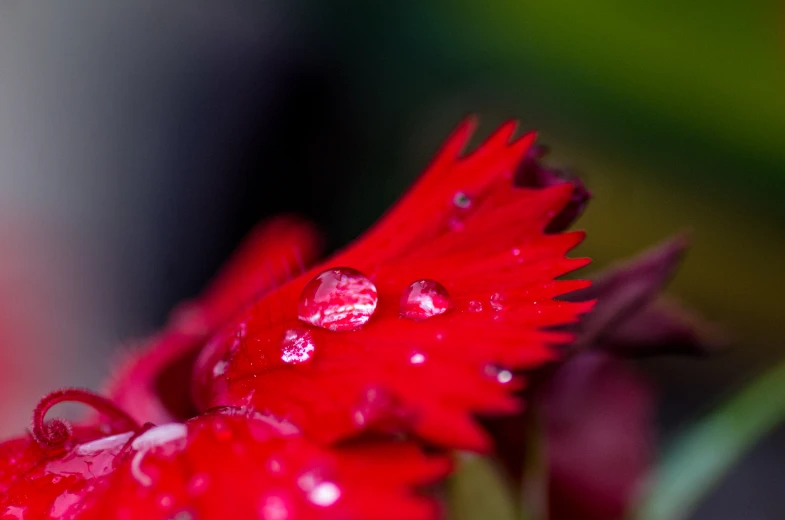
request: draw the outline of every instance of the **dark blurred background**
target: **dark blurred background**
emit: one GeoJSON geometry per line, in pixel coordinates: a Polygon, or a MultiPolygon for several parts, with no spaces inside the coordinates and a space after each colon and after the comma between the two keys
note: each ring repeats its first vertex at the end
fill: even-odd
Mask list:
{"type": "MultiPolygon", "coordinates": [[[[484,136],[505,119],[518,118],[552,148],[551,162],[578,170],[596,197],[578,226],[590,232],[581,252],[594,258],[593,269],[630,255],[682,229],[691,230],[694,245],[671,291],[726,329],[735,342],[730,351],[707,360],[675,359],[645,362],[642,366],[661,392],[660,419],[663,439],[708,409],[757,372],[783,357],[785,268],[785,6],[780,1],[631,3],[614,0],[539,2],[363,2],[359,1],[157,2],[146,0],[111,5],[96,1],[40,4],[11,0],[0,4],[0,364],[0,434],[18,430],[40,394],[62,385],[98,386],[119,352],[160,325],[173,304],[197,293],[250,227],[262,217],[283,211],[304,213],[321,225],[331,246],[340,246],[366,228],[416,177],[457,122],[469,112],[479,113],[484,136]]],[[[781,483],[785,477],[785,431],[778,432],[753,451],[695,514],[694,519],[782,519],[781,483]]]]}

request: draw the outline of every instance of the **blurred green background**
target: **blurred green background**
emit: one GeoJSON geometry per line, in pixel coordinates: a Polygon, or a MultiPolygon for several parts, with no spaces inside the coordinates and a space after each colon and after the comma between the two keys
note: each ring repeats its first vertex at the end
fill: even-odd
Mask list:
{"type": "MultiPolygon", "coordinates": [[[[589,233],[579,253],[594,258],[593,270],[629,256],[678,231],[690,230],[694,244],[671,289],[676,295],[726,330],[733,348],[709,359],[660,359],[640,363],[661,394],[659,415],[664,442],[785,354],[785,269],[785,4],[773,1],[727,2],[519,1],[385,2],[296,0],[258,3],[162,2],[147,0],[115,5],[84,0],[48,6],[11,1],[0,5],[0,223],[25,238],[0,243],[19,258],[12,269],[0,262],[12,285],[0,285],[0,304],[16,305],[20,287],[35,287],[37,297],[23,308],[44,338],[32,338],[29,325],[11,324],[2,362],[26,388],[3,389],[4,433],[24,424],[36,398],[56,386],[77,384],[98,387],[120,344],[156,329],[176,302],[195,294],[255,221],[278,211],[299,211],[318,221],[334,248],[356,236],[386,209],[421,171],[450,132],[468,112],[480,115],[479,139],[513,117],[552,148],[549,163],[578,171],[595,197],[578,225],[589,233]],[[39,359],[51,360],[52,369],[44,373],[39,359]]],[[[785,431],[779,429],[753,450],[696,512],[694,519],[784,518],[780,484],[785,480],[785,431]]]]}

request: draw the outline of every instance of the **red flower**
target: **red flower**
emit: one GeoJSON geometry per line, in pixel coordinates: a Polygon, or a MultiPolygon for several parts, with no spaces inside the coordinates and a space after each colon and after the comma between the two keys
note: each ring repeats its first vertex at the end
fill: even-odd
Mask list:
{"type": "Polygon", "coordinates": [[[172,423],[107,436],[98,430],[82,430],[57,453],[49,452],[29,437],[7,442],[0,449],[0,489],[6,490],[0,498],[0,513],[3,519],[71,518],[103,520],[112,519],[167,518],[182,520],[256,517],[268,520],[302,518],[366,519],[371,518],[435,518],[435,504],[413,494],[412,487],[441,477],[448,468],[444,460],[425,457],[412,443],[366,443],[334,449],[321,448],[304,438],[295,426],[255,412],[224,408],[181,423],[172,423]]]}
{"type": "Polygon", "coordinates": [[[36,409],[31,436],[0,444],[0,513],[9,518],[110,518],[114,517],[219,518],[259,515],[263,518],[420,518],[435,515],[433,504],[414,495],[415,488],[446,473],[444,459],[426,456],[413,441],[392,440],[388,433],[413,434],[441,448],[488,449],[489,441],[474,415],[508,413],[521,409],[514,393],[524,382],[509,370],[534,369],[555,358],[551,345],[571,340],[572,334],[547,329],[576,322],[592,303],[558,301],[553,298],[589,285],[581,281],[553,281],[560,276],[587,263],[587,259],[567,259],[564,255],[582,239],[583,233],[546,234],[545,227],[576,204],[570,182],[537,191],[513,186],[513,175],[533,140],[532,134],[511,142],[514,126],[508,123],[474,153],[460,157],[475,124],[468,120],[454,134],[420,181],[368,234],[326,262],[297,277],[318,252],[312,228],[294,219],[277,220],[260,228],[202,297],[177,309],[166,329],[123,365],[107,387],[113,403],[83,390],[49,395],[36,409]],[[68,398],[90,404],[104,415],[72,429],[61,421],[43,422],[49,406],[68,398]]]}
{"type": "Polygon", "coordinates": [[[429,441],[444,446],[480,450],[489,449],[488,437],[475,421],[474,414],[511,413],[521,405],[511,394],[523,383],[509,377],[509,369],[535,368],[554,358],[550,345],[568,340],[570,336],[543,328],[574,322],[591,304],[554,301],[555,297],[586,286],[583,281],[553,281],[557,277],[586,264],[586,259],[566,259],[563,255],[583,239],[583,232],[547,235],[542,231],[570,200],[572,185],[563,183],[540,191],[514,187],[511,177],[533,141],[533,133],[511,142],[515,124],[505,125],[474,153],[460,157],[475,124],[468,120],[457,131],[410,193],[361,239],[307,273],[259,299],[205,346],[196,364],[194,396],[200,410],[219,405],[248,406],[282,416],[299,425],[309,437],[332,443],[368,428],[409,429],[429,441]]]}

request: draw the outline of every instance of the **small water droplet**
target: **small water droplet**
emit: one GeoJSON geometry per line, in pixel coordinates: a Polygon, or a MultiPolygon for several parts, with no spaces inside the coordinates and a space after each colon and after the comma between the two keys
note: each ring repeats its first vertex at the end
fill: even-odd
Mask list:
{"type": "Polygon", "coordinates": [[[414,282],[403,291],[400,301],[400,311],[402,316],[406,318],[418,321],[442,314],[450,308],[450,298],[446,289],[439,283],[433,280],[427,279],[423,279],[414,282]]]}
{"type": "Polygon", "coordinates": [[[477,313],[482,311],[483,310],[483,306],[481,302],[477,300],[472,300],[468,302],[468,309],[470,312],[477,313]]]}
{"type": "Polygon", "coordinates": [[[171,494],[163,494],[159,497],[158,502],[159,504],[162,509],[168,509],[172,507],[174,500],[171,494]]]}
{"type": "Polygon", "coordinates": [[[511,371],[507,370],[501,370],[497,372],[496,378],[498,382],[503,384],[507,383],[511,381],[513,376],[511,371]]]}
{"type": "Polygon", "coordinates": [[[376,310],[378,298],[376,287],[368,278],[355,269],[343,267],[326,270],[307,283],[299,297],[298,312],[299,319],[312,325],[334,331],[349,331],[357,329],[366,323],[376,310]]]}
{"type": "Polygon", "coordinates": [[[279,496],[272,495],[263,498],[259,506],[259,514],[260,520],[291,520],[290,510],[285,500],[279,496]]]}
{"type": "Polygon", "coordinates": [[[219,377],[224,375],[229,365],[229,362],[225,360],[220,360],[214,365],[212,373],[213,377],[219,377]]]}
{"type": "Polygon", "coordinates": [[[454,195],[453,200],[453,204],[457,207],[461,209],[467,209],[471,206],[472,202],[471,198],[464,192],[460,191],[454,195]]]}
{"type": "Polygon", "coordinates": [[[313,336],[309,330],[301,328],[293,328],[285,331],[284,335],[281,341],[281,359],[284,363],[293,364],[298,364],[307,361],[312,357],[315,347],[313,336]]]}
{"type": "Polygon", "coordinates": [[[193,475],[189,481],[187,486],[188,492],[193,498],[202,494],[206,491],[209,484],[209,476],[205,473],[198,473],[193,475]]]}
{"type": "Polygon", "coordinates": [[[422,353],[414,353],[410,358],[410,363],[413,364],[420,364],[424,363],[426,358],[425,357],[422,353]]]}
{"type": "Polygon", "coordinates": [[[332,505],[340,498],[341,492],[339,487],[335,483],[329,482],[321,482],[313,487],[308,493],[308,499],[316,505],[323,507],[327,507],[332,505]]]}
{"type": "Polygon", "coordinates": [[[492,308],[496,311],[500,311],[504,309],[506,305],[506,297],[502,294],[497,292],[490,296],[490,304],[492,308]]]}

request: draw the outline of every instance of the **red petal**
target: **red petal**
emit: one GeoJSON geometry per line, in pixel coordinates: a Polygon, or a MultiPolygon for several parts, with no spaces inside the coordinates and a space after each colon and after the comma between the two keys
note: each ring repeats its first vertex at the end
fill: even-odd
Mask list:
{"type": "Polygon", "coordinates": [[[194,415],[188,389],[194,359],[203,345],[208,335],[256,297],[291,279],[311,265],[320,252],[320,241],[312,225],[294,216],[280,216],[261,223],[249,234],[230,260],[200,297],[175,309],[170,323],[164,332],[148,340],[119,364],[119,370],[114,373],[107,385],[106,394],[140,423],[147,422],[160,423],[185,419],[194,415]]]}
{"type": "Polygon", "coordinates": [[[267,416],[233,409],[194,418],[186,424],[172,423],[153,428],[137,436],[129,432],[75,445],[65,453],[46,457],[29,438],[10,441],[0,446],[4,467],[0,468],[1,483],[0,514],[1,518],[71,518],[76,520],[99,519],[169,518],[212,519],[238,518],[299,519],[434,518],[438,515],[434,503],[416,494],[414,488],[442,477],[449,468],[445,459],[426,457],[416,446],[406,443],[367,443],[327,451],[305,440],[291,424],[274,420],[267,416]]]}
{"type": "Polygon", "coordinates": [[[464,158],[459,157],[475,126],[471,120],[459,128],[418,183],[368,234],[322,265],[260,299],[207,345],[197,362],[195,400],[202,409],[218,405],[247,405],[289,418],[313,438],[332,442],[374,425],[406,427],[438,444],[475,449],[487,449],[486,438],[472,417],[474,413],[508,413],[518,408],[510,394],[517,386],[496,378],[492,368],[534,368],[555,357],[549,345],[569,340],[571,336],[542,329],[572,322],[592,304],[555,301],[554,297],[586,286],[585,282],[553,280],[587,263],[587,259],[566,259],[565,254],[582,240],[583,233],[547,235],[542,230],[569,201],[573,186],[568,183],[540,190],[513,187],[512,174],[532,141],[533,135],[509,142],[516,126],[508,123],[476,151],[464,158]],[[307,283],[320,271],[342,265],[366,273],[378,290],[378,304],[369,322],[354,332],[333,332],[304,323],[297,318],[299,295],[307,283]],[[419,322],[399,317],[401,295],[412,281],[434,279],[449,291],[452,309],[419,322]],[[307,330],[312,355],[306,363],[283,364],[280,345],[287,331],[307,330]],[[491,304],[498,292],[505,303],[497,310],[491,304]],[[387,397],[369,404],[368,392],[387,397]]]}

